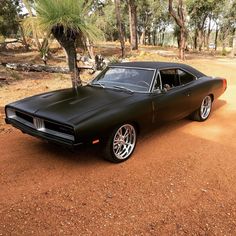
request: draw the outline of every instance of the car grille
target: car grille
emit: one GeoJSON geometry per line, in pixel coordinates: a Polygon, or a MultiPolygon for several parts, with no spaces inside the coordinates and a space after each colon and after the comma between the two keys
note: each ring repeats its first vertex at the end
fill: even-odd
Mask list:
{"type": "Polygon", "coordinates": [[[30,115],[26,113],[9,108],[8,107],[6,111],[8,119],[9,118],[15,120],[21,123],[38,131],[56,136],[65,139],[72,141],[76,140],[75,139],[74,136],[74,132],[73,128],[44,119],[30,115]]]}

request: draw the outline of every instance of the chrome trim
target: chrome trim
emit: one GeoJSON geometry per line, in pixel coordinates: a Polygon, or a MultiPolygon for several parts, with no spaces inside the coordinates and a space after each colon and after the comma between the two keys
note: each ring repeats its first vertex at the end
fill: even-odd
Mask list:
{"type": "Polygon", "coordinates": [[[158,70],[155,70],[150,84],[148,92],[151,93],[153,89],[153,84],[156,77],[157,71],[158,70]]]}
{"type": "MultiPolygon", "coordinates": [[[[75,139],[74,135],[67,134],[46,128],[45,127],[44,121],[45,121],[58,125],[58,126],[63,125],[53,122],[36,117],[24,112],[12,109],[13,108],[7,108],[6,110],[6,114],[8,118],[15,120],[23,124],[40,132],[53,135],[59,137],[73,141],[75,141],[75,139]],[[15,112],[17,112],[16,111],[31,117],[33,118],[33,123],[29,122],[28,121],[17,116],[15,112]]],[[[68,127],[66,126],[64,126],[64,127],[68,127]]]]}
{"type": "Polygon", "coordinates": [[[41,119],[37,117],[33,117],[33,123],[36,129],[40,131],[43,131],[45,128],[44,121],[41,119]]]}
{"type": "Polygon", "coordinates": [[[151,70],[155,71],[157,69],[151,68],[138,67],[134,67],[122,66],[115,66],[112,65],[108,67],[111,68],[117,68],[132,69],[147,70],[151,70]]]}
{"type": "Polygon", "coordinates": [[[150,92],[152,93],[153,92],[158,90],[154,90],[154,88],[155,78],[156,80],[159,75],[160,87],[160,91],[162,87],[162,82],[160,72],[159,70],[156,70],[155,77],[152,83],[150,92]]]}

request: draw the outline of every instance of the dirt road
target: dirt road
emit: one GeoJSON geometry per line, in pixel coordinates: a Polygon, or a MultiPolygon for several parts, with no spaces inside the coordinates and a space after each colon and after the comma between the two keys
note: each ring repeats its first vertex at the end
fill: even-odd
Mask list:
{"type": "Polygon", "coordinates": [[[224,60],[218,60],[212,61],[203,60],[189,62],[208,74],[216,74],[228,78],[228,90],[221,98],[214,103],[214,110],[209,120],[203,123],[193,122],[186,119],[166,125],[139,139],[139,143],[133,157],[127,162],[117,165],[106,162],[97,154],[100,149],[82,149],[75,153],[68,151],[56,146],[48,144],[29,136],[22,134],[16,130],[0,134],[0,235],[132,235],[236,235],[236,103],[236,61],[224,60]]]}

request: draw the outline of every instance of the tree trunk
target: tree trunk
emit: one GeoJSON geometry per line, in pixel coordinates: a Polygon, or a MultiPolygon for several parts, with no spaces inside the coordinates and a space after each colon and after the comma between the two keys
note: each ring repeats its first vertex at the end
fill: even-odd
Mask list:
{"type": "Polygon", "coordinates": [[[76,88],[82,85],[82,83],[79,75],[79,71],[77,65],[77,55],[76,51],[75,42],[71,43],[65,43],[64,46],[65,50],[67,54],[67,55],[69,70],[71,73],[72,86],[75,88],[76,88]]]}
{"type": "Polygon", "coordinates": [[[121,55],[123,59],[125,56],[125,47],[124,34],[122,24],[120,10],[120,0],[115,0],[115,10],[116,14],[117,26],[119,34],[119,36],[121,47],[121,55]]]}
{"type": "Polygon", "coordinates": [[[143,45],[145,44],[146,38],[145,40],[146,36],[146,29],[144,29],[141,35],[140,40],[140,44],[143,45]]]}
{"type": "Polygon", "coordinates": [[[211,27],[211,23],[212,19],[210,15],[209,21],[207,35],[206,39],[207,51],[209,51],[210,36],[212,30],[211,27]]]}
{"type": "Polygon", "coordinates": [[[233,39],[233,42],[231,55],[232,57],[236,56],[236,29],[235,31],[233,39]]]}
{"type": "Polygon", "coordinates": [[[162,30],[161,39],[161,46],[163,47],[164,46],[165,36],[165,29],[162,30]]]}
{"type": "Polygon", "coordinates": [[[194,37],[194,49],[197,50],[198,44],[198,30],[196,27],[194,37]]]}
{"type": "Polygon", "coordinates": [[[148,45],[151,45],[151,36],[150,27],[148,30],[148,45]]]}
{"type": "Polygon", "coordinates": [[[198,34],[199,44],[198,42],[199,46],[199,50],[201,53],[203,45],[204,41],[204,33],[202,29],[199,29],[199,36],[198,34]]]}
{"type": "Polygon", "coordinates": [[[153,44],[155,47],[156,43],[156,29],[154,29],[153,32],[153,37],[152,35],[153,39],[153,44]]]}
{"type": "Polygon", "coordinates": [[[217,25],[216,29],[215,40],[215,52],[217,49],[218,43],[218,39],[219,29],[217,25]]]}
{"type": "Polygon", "coordinates": [[[176,11],[174,10],[173,5],[173,0],[169,0],[169,12],[172,17],[173,17],[177,25],[179,26],[180,30],[180,43],[179,52],[179,56],[181,60],[185,60],[185,51],[186,37],[187,33],[185,23],[185,14],[184,9],[183,0],[178,0],[178,4],[177,8],[178,10],[176,11]]]}
{"type": "Polygon", "coordinates": [[[24,46],[26,51],[29,51],[29,46],[26,39],[23,27],[22,27],[20,23],[19,26],[22,38],[22,42],[24,46]]]}
{"type": "Polygon", "coordinates": [[[226,50],[226,38],[224,36],[222,43],[222,53],[224,54],[226,50]]]}
{"type": "Polygon", "coordinates": [[[94,49],[93,45],[89,39],[87,37],[86,40],[86,44],[87,50],[89,54],[89,57],[92,59],[96,58],[95,57],[94,53],[94,49]]]}
{"type": "Polygon", "coordinates": [[[72,86],[76,89],[78,88],[76,87],[82,86],[82,82],[80,78],[79,71],[77,64],[76,42],[76,38],[77,36],[74,32],[69,29],[65,32],[63,26],[55,26],[52,30],[53,35],[57,40],[61,46],[62,46],[66,53],[69,70],[71,74],[72,86]]]}
{"type": "Polygon", "coordinates": [[[185,34],[185,30],[186,29],[182,28],[180,30],[180,45],[179,52],[180,58],[181,60],[185,60],[185,51],[186,41],[185,34]]]}
{"type": "Polygon", "coordinates": [[[137,31],[137,6],[136,8],[135,0],[128,0],[129,12],[129,18],[130,32],[130,36],[131,50],[137,50],[138,48],[137,31]]]}

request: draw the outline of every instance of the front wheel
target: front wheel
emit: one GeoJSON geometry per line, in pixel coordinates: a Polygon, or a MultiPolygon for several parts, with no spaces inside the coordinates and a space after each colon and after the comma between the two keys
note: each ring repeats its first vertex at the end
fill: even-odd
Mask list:
{"type": "Polygon", "coordinates": [[[137,135],[135,127],[131,124],[125,124],[120,126],[113,131],[106,144],[104,149],[105,159],[116,163],[122,162],[128,159],[132,154],[134,150],[136,143],[137,139],[137,135]]]}
{"type": "Polygon", "coordinates": [[[205,121],[209,116],[211,112],[212,106],[212,100],[211,95],[210,97],[209,95],[205,97],[202,101],[200,108],[196,110],[196,111],[191,114],[190,118],[197,121],[205,121]]]}

